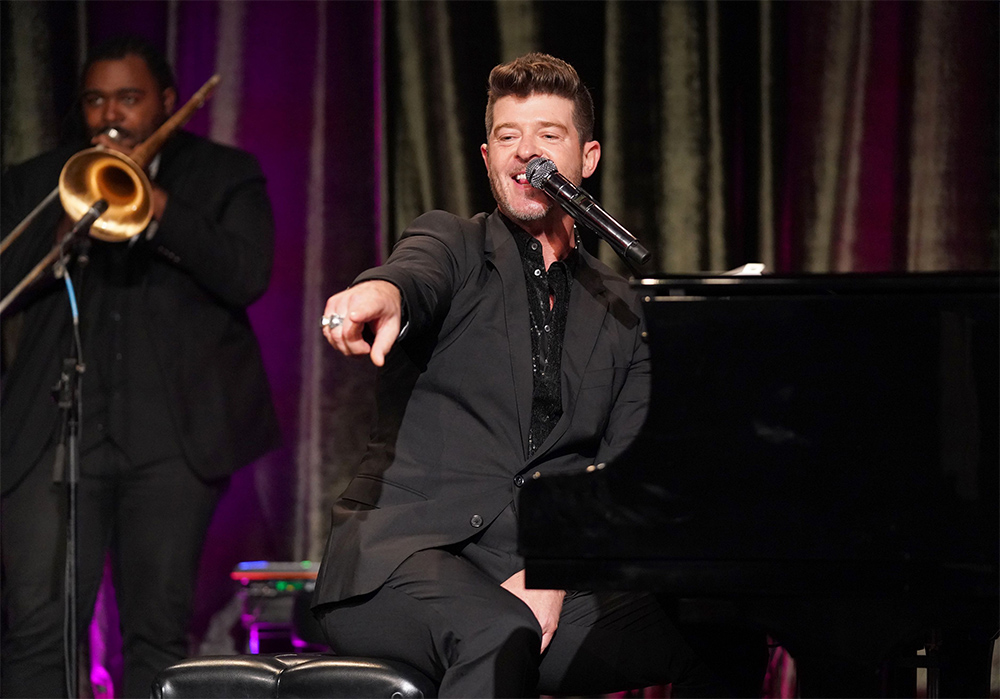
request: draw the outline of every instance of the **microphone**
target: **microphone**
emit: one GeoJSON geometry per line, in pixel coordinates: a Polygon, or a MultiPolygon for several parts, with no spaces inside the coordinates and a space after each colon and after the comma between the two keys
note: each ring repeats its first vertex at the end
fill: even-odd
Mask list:
{"type": "Polygon", "coordinates": [[[628,262],[636,264],[644,264],[650,257],[650,252],[642,246],[634,236],[610,215],[586,192],[575,185],[559,173],[552,160],[542,157],[536,157],[526,165],[526,176],[532,186],[543,191],[558,203],[578,222],[588,226],[608,242],[618,255],[628,262]]]}
{"type": "Polygon", "coordinates": [[[76,223],[66,237],[66,240],[71,239],[82,233],[85,233],[93,224],[96,220],[106,212],[109,206],[108,202],[104,199],[100,199],[92,205],[76,223]]]}
{"type": "Polygon", "coordinates": [[[61,240],[58,246],[58,253],[59,257],[56,261],[53,271],[56,278],[61,278],[66,271],[67,258],[71,247],[75,244],[81,249],[77,259],[81,266],[86,265],[89,261],[89,242],[86,238],[86,233],[96,220],[106,212],[109,207],[108,202],[104,199],[100,199],[92,205],[61,240]]]}

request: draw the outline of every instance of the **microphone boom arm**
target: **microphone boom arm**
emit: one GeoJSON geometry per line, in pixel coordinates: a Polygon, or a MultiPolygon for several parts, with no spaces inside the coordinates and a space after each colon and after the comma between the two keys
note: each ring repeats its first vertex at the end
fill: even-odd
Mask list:
{"type": "Polygon", "coordinates": [[[552,161],[542,157],[538,157],[529,162],[526,168],[526,174],[532,186],[542,190],[552,198],[578,222],[593,230],[607,242],[627,263],[642,264],[650,260],[650,252],[626,229],[609,214],[583,189],[575,185],[559,173],[552,161]]]}
{"type": "Polygon", "coordinates": [[[650,257],[649,251],[643,246],[590,196],[579,187],[575,195],[564,185],[555,185],[561,193],[555,198],[575,219],[593,230],[610,244],[612,248],[630,262],[643,265],[650,257]],[[595,226],[595,221],[601,225],[595,226]]]}

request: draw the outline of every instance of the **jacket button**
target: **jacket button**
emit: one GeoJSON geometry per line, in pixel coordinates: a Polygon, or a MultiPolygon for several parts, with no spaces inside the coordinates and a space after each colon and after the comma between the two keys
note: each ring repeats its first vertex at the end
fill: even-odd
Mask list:
{"type": "Polygon", "coordinates": [[[471,517],[470,522],[471,526],[475,528],[481,527],[483,523],[483,518],[478,514],[476,514],[471,517]]]}
{"type": "Polygon", "coordinates": [[[518,475],[514,477],[513,481],[515,485],[515,486],[520,487],[519,488],[523,486],[525,482],[524,478],[520,475],[518,475]]]}

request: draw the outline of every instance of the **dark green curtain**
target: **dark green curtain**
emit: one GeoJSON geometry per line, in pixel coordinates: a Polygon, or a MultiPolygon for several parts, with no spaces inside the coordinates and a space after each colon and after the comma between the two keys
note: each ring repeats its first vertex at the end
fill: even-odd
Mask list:
{"type": "MultiPolygon", "coordinates": [[[[642,273],[722,270],[752,261],[764,261],[772,271],[788,272],[988,269],[997,268],[997,94],[997,4],[984,2],[769,2],[680,1],[662,2],[550,2],[526,0],[469,3],[434,1],[385,3],[384,222],[391,238],[423,210],[442,208],[467,215],[493,207],[477,146],[483,141],[486,80],[492,65],[533,49],[547,52],[572,62],[594,94],[603,154],[598,173],[584,185],[656,254],[642,273]]],[[[618,262],[604,244],[589,240],[608,262],[618,262]]]]}

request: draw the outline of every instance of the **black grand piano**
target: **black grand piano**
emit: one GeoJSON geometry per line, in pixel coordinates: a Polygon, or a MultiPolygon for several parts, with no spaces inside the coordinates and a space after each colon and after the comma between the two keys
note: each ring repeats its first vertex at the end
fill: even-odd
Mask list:
{"type": "MultiPolygon", "coordinates": [[[[944,648],[971,648],[987,674],[989,639],[998,629],[1000,534],[1000,420],[997,274],[951,274],[663,277],[633,282],[643,299],[653,358],[653,392],[644,432],[620,460],[588,473],[537,479],[524,490],[519,514],[520,542],[530,587],[572,589],[648,589],[677,597],[701,614],[738,620],[763,629],[799,658],[819,659],[818,668],[830,657],[879,669],[892,647],[920,638],[944,648]]],[[[948,676],[950,661],[941,660],[941,677],[948,676]]],[[[804,691],[810,679],[805,668],[800,673],[804,691]]]]}

